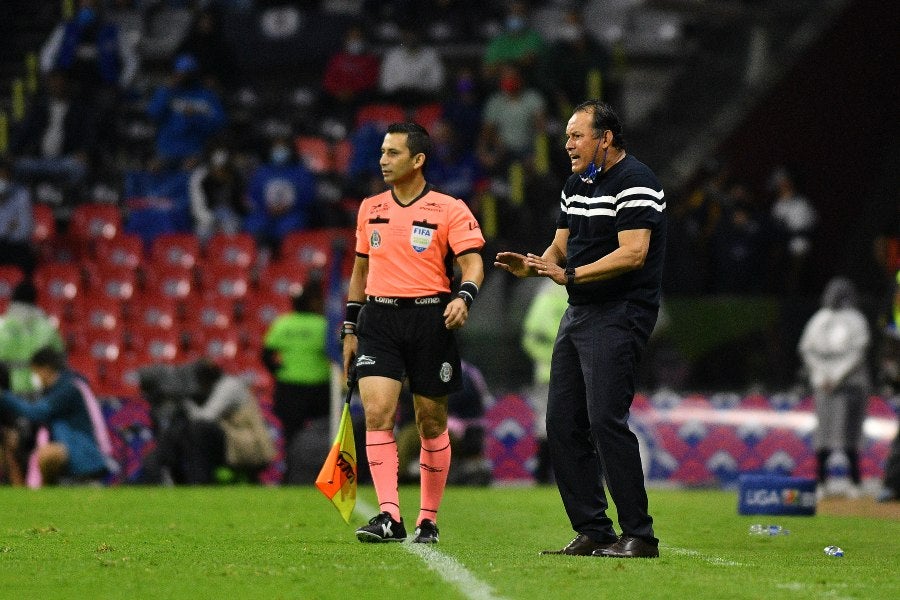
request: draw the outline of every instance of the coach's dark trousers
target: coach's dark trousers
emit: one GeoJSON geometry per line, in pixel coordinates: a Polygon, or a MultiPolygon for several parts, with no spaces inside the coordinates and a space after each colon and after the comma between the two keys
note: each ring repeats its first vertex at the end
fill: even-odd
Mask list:
{"type": "Polygon", "coordinates": [[[656,543],[650,518],[637,437],[628,428],[628,414],[633,399],[636,368],[656,321],[657,311],[624,300],[592,305],[570,306],[562,318],[553,353],[547,419],[548,442],[557,483],[564,506],[574,530],[599,542],[610,541],[615,534],[612,522],[606,513],[608,505],[603,483],[604,472],[612,499],[617,509],[621,534],[635,536],[656,543]]]}

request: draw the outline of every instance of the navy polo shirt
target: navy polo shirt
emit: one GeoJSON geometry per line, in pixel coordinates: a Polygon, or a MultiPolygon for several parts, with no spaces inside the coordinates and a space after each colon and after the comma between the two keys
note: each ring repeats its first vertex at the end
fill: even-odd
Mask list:
{"type": "Polygon", "coordinates": [[[649,250],[643,268],[625,273],[611,279],[567,286],[570,305],[596,304],[616,300],[628,300],[652,307],[659,307],[666,240],[666,204],[662,187],[651,169],[628,153],[621,161],[600,175],[590,184],[583,182],[576,172],[571,175],[563,186],[557,228],[569,228],[567,251],[567,266],[578,267],[594,262],[618,248],[618,231],[640,229],[651,229],[649,250]]]}

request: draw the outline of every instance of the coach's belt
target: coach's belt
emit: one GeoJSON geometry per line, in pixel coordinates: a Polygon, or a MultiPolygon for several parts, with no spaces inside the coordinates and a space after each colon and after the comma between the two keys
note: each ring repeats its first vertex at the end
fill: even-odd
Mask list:
{"type": "Polygon", "coordinates": [[[444,304],[449,298],[449,294],[440,294],[431,296],[402,298],[379,296],[367,296],[367,301],[376,304],[384,306],[389,306],[397,308],[406,308],[444,304]]]}

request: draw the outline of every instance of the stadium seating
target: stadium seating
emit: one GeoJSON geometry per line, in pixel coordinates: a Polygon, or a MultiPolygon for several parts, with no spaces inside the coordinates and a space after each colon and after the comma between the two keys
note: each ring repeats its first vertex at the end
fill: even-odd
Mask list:
{"type": "Polygon", "coordinates": [[[204,329],[228,329],[234,324],[234,313],[232,300],[225,296],[214,294],[205,294],[188,297],[185,302],[185,313],[189,326],[198,326],[204,329]]]}
{"type": "Polygon", "coordinates": [[[123,219],[120,209],[117,205],[96,203],[77,204],[73,209],[68,229],[68,233],[76,239],[83,241],[92,241],[100,239],[112,239],[121,232],[123,219]]]}
{"type": "Polygon", "coordinates": [[[320,174],[329,172],[333,170],[333,163],[332,150],[328,141],[324,138],[313,136],[299,136],[294,141],[296,150],[298,154],[313,173],[320,174]]]}
{"type": "Polygon", "coordinates": [[[161,294],[175,300],[180,301],[189,296],[195,288],[193,271],[176,264],[170,264],[154,262],[150,265],[145,265],[144,274],[144,291],[153,294],[161,294]]]}
{"type": "Polygon", "coordinates": [[[247,233],[228,234],[219,232],[212,235],[207,242],[203,252],[205,263],[215,265],[224,265],[241,269],[248,269],[257,263],[257,246],[254,237],[247,233]]]}
{"type": "Polygon", "coordinates": [[[308,269],[304,265],[287,261],[269,264],[261,270],[258,279],[258,289],[261,293],[277,295],[287,298],[300,292],[308,280],[310,275],[308,269]]]}
{"type": "Polygon", "coordinates": [[[134,234],[121,233],[113,238],[103,238],[96,241],[94,245],[94,256],[98,264],[122,266],[134,269],[140,266],[144,259],[144,251],[143,242],[140,237],[134,234]]]}
{"type": "Polygon", "coordinates": [[[179,316],[177,303],[174,297],[158,293],[141,293],[135,301],[131,303],[128,316],[129,324],[139,327],[152,327],[164,329],[171,329],[175,326],[179,316]]]}
{"type": "Polygon", "coordinates": [[[155,238],[151,244],[150,257],[156,265],[171,265],[189,269],[193,267],[201,257],[201,248],[199,240],[193,233],[162,233],[155,238]]]}
{"type": "Polygon", "coordinates": [[[131,300],[138,290],[138,274],[134,267],[122,264],[104,263],[102,264],[90,264],[87,270],[91,273],[92,283],[92,288],[97,291],[98,295],[115,299],[122,302],[131,300]]]}
{"type": "Polygon", "coordinates": [[[406,121],[406,111],[401,105],[390,103],[375,103],[365,105],[359,108],[356,114],[356,128],[371,122],[378,124],[381,128],[392,123],[406,121]]]}
{"type": "Polygon", "coordinates": [[[150,326],[129,326],[129,347],[138,361],[146,365],[164,363],[179,363],[186,357],[182,345],[182,339],[178,332],[173,328],[168,329],[150,326]]]}
{"type": "Polygon", "coordinates": [[[0,265],[0,310],[5,310],[7,304],[12,294],[14,289],[18,283],[24,279],[24,273],[19,267],[11,265],[0,265]]]}
{"type": "Polygon", "coordinates": [[[57,233],[57,229],[56,222],[52,207],[44,203],[34,203],[32,206],[32,211],[34,226],[32,233],[32,242],[39,247],[42,245],[51,243],[55,240],[57,233]]]}
{"type": "Polygon", "coordinates": [[[81,268],[77,264],[68,263],[52,262],[39,265],[34,271],[33,280],[37,289],[39,303],[44,300],[72,302],[79,295],[85,293],[85,286],[81,268]]]}
{"type": "Polygon", "coordinates": [[[226,264],[209,263],[198,269],[201,288],[205,295],[215,295],[233,302],[246,296],[251,286],[251,275],[249,269],[226,264]]]}
{"type": "Polygon", "coordinates": [[[74,317],[84,327],[91,330],[100,329],[113,331],[120,330],[123,324],[123,303],[118,297],[100,293],[90,293],[79,297],[74,306],[74,317]]]}

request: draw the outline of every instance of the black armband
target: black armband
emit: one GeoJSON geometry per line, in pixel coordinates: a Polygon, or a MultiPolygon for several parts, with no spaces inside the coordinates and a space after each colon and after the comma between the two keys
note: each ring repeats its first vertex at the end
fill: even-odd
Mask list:
{"type": "Polygon", "coordinates": [[[461,283],[457,296],[462,299],[463,299],[468,309],[472,307],[471,306],[478,294],[479,290],[478,286],[473,282],[468,280],[461,283]]]}
{"type": "Polygon", "coordinates": [[[363,302],[353,301],[348,301],[346,304],[346,309],[344,323],[349,323],[355,326],[358,320],[359,314],[363,305],[363,302]]]}

